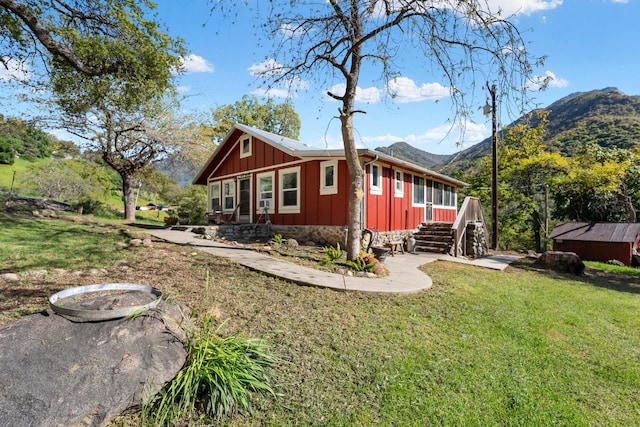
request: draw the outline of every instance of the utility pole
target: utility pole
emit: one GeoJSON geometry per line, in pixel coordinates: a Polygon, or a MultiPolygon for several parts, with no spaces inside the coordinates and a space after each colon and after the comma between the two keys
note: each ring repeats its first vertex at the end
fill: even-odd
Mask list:
{"type": "Polygon", "coordinates": [[[487,82],[487,88],[491,97],[491,106],[487,105],[484,110],[486,115],[490,110],[492,118],[492,132],[491,136],[492,142],[492,235],[491,246],[493,250],[498,250],[498,157],[497,134],[496,103],[496,88],[495,84],[490,87],[487,82]]]}

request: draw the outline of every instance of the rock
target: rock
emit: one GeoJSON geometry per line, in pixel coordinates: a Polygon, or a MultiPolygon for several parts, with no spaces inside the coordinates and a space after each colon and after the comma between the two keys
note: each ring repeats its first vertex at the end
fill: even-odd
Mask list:
{"type": "Polygon", "coordinates": [[[15,273],[5,273],[0,275],[0,278],[8,282],[15,282],[20,280],[20,277],[15,273]]]}
{"type": "Polygon", "coordinates": [[[538,258],[535,263],[555,270],[572,273],[578,275],[582,275],[585,268],[584,264],[576,253],[571,252],[551,251],[547,251],[538,258]]]}
{"type": "Polygon", "coordinates": [[[203,235],[206,233],[206,227],[194,227],[193,226],[192,231],[194,234],[203,235]]]}
{"type": "Polygon", "coordinates": [[[614,259],[607,261],[607,264],[619,266],[624,266],[626,265],[622,262],[618,260],[614,259]]]}
{"type": "Polygon", "coordinates": [[[293,248],[297,248],[299,245],[297,241],[297,240],[291,238],[286,240],[286,245],[289,247],[293,248]]]}
{"type": "Polygon", "coordinates": [[[152,246],[152,240],[148,238],[146,238],[142,240],[142,245],[147,246],[152,246]]]}
{"type": "Polygon", "coordinates": [[[143,243],[142,239],[135,238],[130,240],[130,245],[135,247],[136,246],[141,246],[143,243]]]}
{"type": "Polygon", "coordinates": [[[175,376],[184,363],[186,356],[182,342],[185,338],[184,331],[176,325],[182,320],[181,311],[174,305],[161,302],[157,310],[129,320],[123,319],[98,322],[76,322],[50,311],[24,317],[0,329],[0,346],[2,353],[0,360],[0,426],[105,426],[123,412],[147,399],[175,376]]]}

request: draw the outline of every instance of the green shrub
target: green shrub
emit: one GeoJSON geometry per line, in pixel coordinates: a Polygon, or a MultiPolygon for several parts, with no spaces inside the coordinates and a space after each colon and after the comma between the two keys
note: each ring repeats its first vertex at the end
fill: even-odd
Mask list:
{"type": "Polygon", "coordinates": [[[344,252],[341,248],[339,243],[338,241],[335,248],[331,246],[323,248],[323,252],[324,252],[326,256],[325,261],[326,264],[331,264],[343,257],[344,252]]]}
{"type": "Polygon", "coordinates": [[[192,224],[206,224],[207,220],[207,195],[205,187],[192,185],[185,189],[179,199],[178,206],[178,216],[181,222],[192,224]]]}
{"type": "Polygon", "coordinates": [[[214,330],[215,320],[213,316],[205,315],[202,328],[188,331],[188,340],[186,344],[187,358],[185,365],[172,382],[146,405],[143,411],[144,418],[155,425],[170,425],[173,421],[202,413],[217,419],[237,413],[250,414],[252,410],[251,399],[253,392],[275,396],[272,384],[272,377],[268,370],[277,364],[277,358],[269,354],[263,341],[239,336],[223,337],[218,335],[219,328],[214,330]]]}
{"type": "Polygon", "coordinates": [[[284,238],[282,234],[275,234],[272,240],[276,243],[278,244],[282,244],[284,240],[284,238]]]}

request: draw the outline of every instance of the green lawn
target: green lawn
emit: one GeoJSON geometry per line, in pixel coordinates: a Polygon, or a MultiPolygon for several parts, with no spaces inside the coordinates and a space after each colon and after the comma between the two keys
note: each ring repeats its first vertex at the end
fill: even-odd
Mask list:
{"type": "MultiPolygon", "coordinates": [[[[640,277],[588,270],[588,276],[576,277],[536,270],[528,263],[517,264],[502,272],[444,262],[426,265],[423,270],[433,278],[433,289],[414,295],[390,295],[342,292],[300,286],[253,272],[233,263],[187,248],[155,242],[153,246],[113,251],[126,233],[104,226],[57,221],[15,220],[0,216],[4,232],[0,236],[2,270],[49,265],[66,266],[104,264],[110,273],[103,280],[153,284],[163,290],[165,295],[190,307],[195,316],[212,312],[225,322],[222,332],[266,339],[273,353],[282,360],[277,369],[277,398],[257,398],[255,415],[222,421],[222,425],[439,426],[640,426],[640,277]],[[133,268],[122,270],[108,266],[114,259],[127,258],[133,268]],[[6,253],[20,250],[23,240],[30,241],[21,257],[6,257],[6,253]]],[[[113,426],[138,426],[141,422],[134,415],[116,421],[113,426]]],[[[6,295],[0,282],[0,298],[6,305],[19,284],[11,284],[6,295]]],[[[32,280],[25,284],[35,291],[39,282],[32,280]]],[[[211,421],[203,420],[189,425],[210,425],[211,421]]],[[[80,280],[69,276],[68,287],[80,280]]]]}
{"type": "Polygon", "coordinates": [[[41,220],[29,217],[7,215],[0,212],[0,272],[19,272],[33,270],[58,268],[79,269],[90,267],[101,267],[109,265],[122,256],[119,252],[128,241],[128,236],[121,228],[105,224],[85,224],[59,220],[41,220]]]}

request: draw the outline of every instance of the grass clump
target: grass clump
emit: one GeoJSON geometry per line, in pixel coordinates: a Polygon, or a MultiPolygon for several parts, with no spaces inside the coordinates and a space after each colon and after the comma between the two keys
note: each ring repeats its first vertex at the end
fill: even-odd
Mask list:
{"type": "Polygon", "coordinates": [[[323,252],[325,253],[325,264],[332,264],[343,257],[344,252],[341,248],[338,241],[335,248],[331,246],[323,248],[323,252]]]}
{"type": "Polygon", "coordinates": [[[256,393],[275,396],[270,369],[276,365],[277,358],[268,353],[266,343],[261,340],[238,336],[220,337],[219,328],[215,329],[215,316],[205,315],[202,327],[188,331],[188,339],[186,345],[187,359],[183,368],[168,386],[148,402],[144,410],[144,417],[151,425],[170,425],[177,420],[190,418],[202,414],[215,419],[239,413],[245,415],[252,413],[252,395],[256,393]]]}

